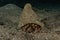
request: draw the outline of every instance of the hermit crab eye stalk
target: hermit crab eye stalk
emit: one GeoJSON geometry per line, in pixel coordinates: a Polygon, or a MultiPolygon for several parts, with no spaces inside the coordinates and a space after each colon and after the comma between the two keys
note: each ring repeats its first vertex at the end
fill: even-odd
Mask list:
{"type": "Polygon", "coordinates": [[[22,31],[29,33],[37,33],[41,31],[41,26],[35,23],[29,23],[25,24],[25,25],[21,27],[22,31]]]}

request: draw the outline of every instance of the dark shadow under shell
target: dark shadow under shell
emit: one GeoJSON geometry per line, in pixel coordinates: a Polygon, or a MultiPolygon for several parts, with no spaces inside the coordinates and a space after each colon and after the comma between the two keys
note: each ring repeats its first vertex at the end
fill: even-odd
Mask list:
{"type": "Polygon", "coordinates": [[[25,24],[25,25],[21,27],[22,31],[29,33],[36,33],[40,32],[41,28],[41,26],[35,23],[29,23],[25,24]]]}

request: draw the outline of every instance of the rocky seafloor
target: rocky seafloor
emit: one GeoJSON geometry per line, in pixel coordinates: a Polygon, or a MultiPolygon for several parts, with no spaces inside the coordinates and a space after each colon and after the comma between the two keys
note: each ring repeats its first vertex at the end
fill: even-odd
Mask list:
{"type": "Polygon", "coordinates": [[[22,31],[18,28],[19,20],[19,16],[22,10],[23,9],[13,4],[8,4],[2,7],[0,7],[0,40],[60,40],[60,10],[56,9],[40,9],[42,10],[35,8],[32,9],[35,11],[36,11],[37,15],[40,17],[42,22],[44,23],[45,27],[46,28],[48,28],[46,29],[52,32],[42,33],[30,34],[22,31]]]}

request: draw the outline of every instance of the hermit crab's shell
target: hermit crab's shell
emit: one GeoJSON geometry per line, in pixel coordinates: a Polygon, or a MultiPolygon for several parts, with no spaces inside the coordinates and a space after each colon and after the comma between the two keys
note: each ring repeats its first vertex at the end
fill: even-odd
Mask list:
{"type": "Polygon", "coordinates": [[[35,23],[41,26],[42,27],[45,25],[41,22],[38,20],[40,19],[34,10],[32,10],[32,7],[30,3],[27,3],[24,7],[24,8],[20,15],[19,19],[19,23],[18,27],[24,26],[25,24],[30,23],[35,23]]]}

